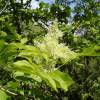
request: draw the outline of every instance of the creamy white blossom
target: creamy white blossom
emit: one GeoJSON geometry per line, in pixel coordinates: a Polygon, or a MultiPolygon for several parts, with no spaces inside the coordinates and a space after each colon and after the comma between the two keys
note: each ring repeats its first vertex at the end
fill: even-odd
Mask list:
{"type": "MultiPolygon", "coordinates": [[[[62,61],[67,62],[75,58],[76,58],[76,53],[72,51],[68,48],[69,47],[64,45],[66,44],[62,43],[59,43],[59,37],[60,39],[63,35],[63,33],[58,29],[58,25],[56,21],[55,21],[51,27],[50,25],[48,32],[43,39],[43,41],[41,42],[35,41],[37,47],[43,52],[45,52],[49,54],[49,56],[51,56],[53,60],[61,59],[62,61]]],[[[53,62],[52,65],[54,66],[53,62]]]]}

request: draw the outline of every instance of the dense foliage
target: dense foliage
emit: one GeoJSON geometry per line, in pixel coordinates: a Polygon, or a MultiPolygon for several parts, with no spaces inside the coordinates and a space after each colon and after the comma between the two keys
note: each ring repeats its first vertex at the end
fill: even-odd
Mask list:
{"type": "Polygon", "coordinates": [[[35,9],[31,8],[31,0],[26,0],[26,2],[23,0],[0,0],[0,100],[99,100],[100,98],[100,67],[99,69],[100,61],[100,17],[99,19],[100,13],[99,9],[100,5],[99,0],[78,0],[80,1],[74,0],[55,0],[55,4],[50,4],[42,2],[39,3],[39,7],[35,9]]]}

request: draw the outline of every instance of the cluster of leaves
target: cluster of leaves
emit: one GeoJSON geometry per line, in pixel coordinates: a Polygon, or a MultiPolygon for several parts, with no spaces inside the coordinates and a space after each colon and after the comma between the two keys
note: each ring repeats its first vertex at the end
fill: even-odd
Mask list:
{"type": "MultiPolygon", "coordinates": [[[[0,41],[0,45],[1,47],[0,52],[1,50],[0,57],[0,65],[4,67],[4,66],[11,70],[12,71],[15,78],[20,76],[21,77],[23,78],[25,76],[29,78],[38,82],[42,82],[42,80],[43,80],[56,91],[57,91],[57,88],[60,88],[64,90],[65,91],[67,91],[69,86],[73,83],[73,81],[69,76],[68,74],[63,73],[57,70],[59,69],[55,67],[59,59],[60,60],[64,62],[62,63],[65,63],[75,58],[76,58],[77,55],[66,46],[62,45],[64,44],[59,44],[58,39],[58,38],[62,36],[62,32],[60,32],[57,26],[57,25],[56,21],[49,29],[47,34],[44,36],[42,41],[36,41],[35,39],[35,44],[34,46],[30,45],[26,45],[27,40],[27,36],[25,39],[25,37],[20,40],[20,42],[14,43],[15,42],[8,43],[3,40],[0,41]],[[58,50],[55,50],[56,49],[58,50]],[[24,75],[25,74],[27,75],[24,75]]],[[[7,87],[9,87],[9,85],[15,85],[15,88],[18,84],[10,82],[11,83],[6,83],[8,84],[7,87]]]]}

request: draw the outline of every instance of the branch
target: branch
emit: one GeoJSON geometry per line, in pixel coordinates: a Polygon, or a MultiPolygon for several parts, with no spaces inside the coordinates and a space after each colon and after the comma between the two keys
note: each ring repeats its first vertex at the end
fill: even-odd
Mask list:
{"type": "Polygon", "coordinates": [[[13,0],[10,0],[10,4],[13,10],[13,13],[15,24],[17,32],[20,34],[22,33],[21,30],[22,32],[21,28],[20,21],[18,17],[19,17],[18,12],[16,8],[15,4],[13,0]]]}
{"type": "Polygon", "coordinates": [[[8,1],[5,6],[0,12],[0,14],[2,14],[6,8],[8,4],[8,1]]]}
{"type": "Polygon", "coordinates": [[[0,89],[5,92],[12,95],[17,96],[18,94],[12,92],[6,89],[1,86],[0,85],[0,89]]]}
{"type": "Polygon", "coordinates": [[[38,25],[39,23],[42,27],[43,28],[46,30],[48,30],[48,26],[44,24],[41,20],[38,20],[38,25]]]}
{"type": "MultiPolygon", "coordinates": [[[[1,90],[11,95],[18,96],[18,95],[22,96],[24,95],[18,94],[17,94],[6,89],[1,86],[0,85],[0,90],[1,90]]],[[[25,96],[28,100],[29,98],[33,100],[34,98],[34,96],[26,95],[25,96]]]]}

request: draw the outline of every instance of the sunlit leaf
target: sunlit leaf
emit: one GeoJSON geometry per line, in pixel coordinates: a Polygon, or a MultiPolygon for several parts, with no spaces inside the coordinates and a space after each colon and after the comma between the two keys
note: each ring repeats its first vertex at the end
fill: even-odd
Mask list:
{"type": "MultiPolygon", "coordinates": [[[[34,66],[31,65],[28,61],[24,60],[20,61],[18,61],[14,63],[13,64],[13,68],[14,70],[23,72],[29,74],[33,74],[35,70],[34,66]]],[[[35,64],[35,66],[36,66],[36,65],[35,64]]]]}
{"type": "Polygon", "coordinates": [[[4,91],[0,90],[0,100],[7,100],[9,97],[4,91]]]}
{"type": "Polygon", "coordinates": [[[49,73],[49,74],[52,79],[56,82],[58,88],[60,88],[64,90],[65,91],[67,91],[70,85],[72,85],[74,82],[70,76],[69,75],[58,70],[54,71],[49,73]]]}
{"type": "Polygon", "coordinates": [[[39,75],[50,87],[51,85],[51,89],[52,87],[56,92],[57,90],[56,83],[55,82],[52,77],[51,78],[49,74],[44,72],[45,73],[41,72],[40,71],[39,75]]]}

